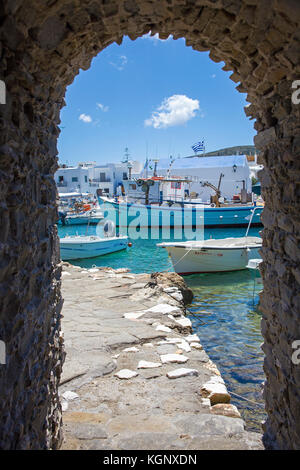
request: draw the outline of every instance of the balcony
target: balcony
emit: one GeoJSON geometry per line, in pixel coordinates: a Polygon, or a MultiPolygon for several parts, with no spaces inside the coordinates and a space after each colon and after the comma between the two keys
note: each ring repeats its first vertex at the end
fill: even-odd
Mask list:
{"type": "Polygon", "coordinates": [[[67,182],[63,181],[59,181],[61,182],[57,182],[57,187],[67,187],[68,186],[67,182]]]}
{"type": "Polygon", "coordinates": [[[107,177],[108,178],[96,178],[89,181],[92,183],[104,183],[111,182],[111,178],[107,177]]]}

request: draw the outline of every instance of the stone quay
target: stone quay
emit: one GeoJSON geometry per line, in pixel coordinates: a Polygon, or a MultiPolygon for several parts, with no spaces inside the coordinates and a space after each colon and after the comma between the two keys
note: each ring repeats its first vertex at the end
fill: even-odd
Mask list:
{"type": "Polygon", "coordinates": [[[191,321],[187,317],[187,305],[192,299],[192,293],[181,277],[174,273],[132,274],[126,269],[97,268],[87,269],[63,263],[62,284],[64,300],[62,326],[64,336],[66,357],[59,389],[63,413],[63,449],[143,450],[250,449],[263,449],[261,434],[246,431],[244,423],[237,408],[230,404],[230,396],[218,369],[205,352],[197,335],[193,333],[191,321]]]}

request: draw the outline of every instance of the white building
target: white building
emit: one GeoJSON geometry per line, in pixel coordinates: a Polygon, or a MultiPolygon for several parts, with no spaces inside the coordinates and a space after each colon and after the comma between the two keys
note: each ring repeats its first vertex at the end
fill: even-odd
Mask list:
{"type": "MultiPolygon", "coordinates": [[[[78,166],[70,167],[63,166],[58,169],[55,174],[55,180],[59,193],[87,193],[96,194],[97,189],[101,189],[103,194],[113,196],[117,191],[117,187],[123,184],[123,180],[127,180],[128,176],[128,163],[111,163],[103,165],[97,165],[96,162],[80,162],[78,166]]],[[[141,163],[137,161],[131,161],[130,163],[132,168],[131,170],[132,174],[137,176],[140,172],[142,167],[141,163]]]]}
{"type": "Polygon", "coordinates": [[[220,189],[222,197],[231,200],[234,195],[240,194],[243,188],[245,192],[250,193],[252,188],[249,166],[245,155],[237,155],[233,156],[197,157],[176,159],[170,166],[170,160],[166,159],[161,159],[158,164],[157,174],[163,176],[168,175],[172,177],[187,177],[191,182],[188,186],[189,195],[194,192],[203,202],[210,202],[210,196],[215,195],[215,191],[205,183],[209,183],[217,188],[221,177],[220,189]]]}

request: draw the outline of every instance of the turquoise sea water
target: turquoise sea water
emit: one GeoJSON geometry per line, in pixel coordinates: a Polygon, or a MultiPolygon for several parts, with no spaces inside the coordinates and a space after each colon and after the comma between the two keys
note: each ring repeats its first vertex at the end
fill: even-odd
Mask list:
{"type": "MultiPolygon", "coordinates": [[[[260,345],[263,341],[260,330],[260,314],[258,308],[258,293],[262,290],[261,278],[254,279],[254,273],[248,270],[229,273],[202,274],[186,276],[185,280],[194,292],[194,299],[190,309],[190,317],[195,331],[199,336],[204,348],[220,370],[228,388],[232,392],[254,401],[259,404],[254,404],[236,397],[232,395],[232,403],[238,406],[246,422],[248,429],[258,431],[262,430],[260,424],[265,417],[261,392],[261,385],[264,379],[262,367],[263,357],[260,345]]],[[[103,266],[109,266],[113,268],[127,267],[134,273],[162,271],[173,271],[172,264],[165,250],[155,246],[161,241],[170,241],[161,239],[157,240],[144,239],[132,240],[133,246],[124,251],[92,259],[71,262],[82,267],[103,266]]],[[[245,228],[233,229],[205,229],[205,238],[241,237],[245,235],[245,228]]],[[[59,227],[59,236],[79,234],[85,234],[87,227],[82,226],[59,227]]],[[[260,228],[251,228],[249,235],[258,236],[260,228]]],[[[88,235],[96,234],[96,226],[89,226],[88,235]]]]}

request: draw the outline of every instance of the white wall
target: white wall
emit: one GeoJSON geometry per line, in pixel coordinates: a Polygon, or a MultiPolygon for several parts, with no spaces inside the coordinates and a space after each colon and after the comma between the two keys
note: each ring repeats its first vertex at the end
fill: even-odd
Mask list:
{"type": "Polygon", "coordinates": [[[80,167],[70,167],[68,168],[59,168],[56,172],[54,176],[58,189],[59,193],[76,192],[80,192],[82,193],[89,192],[89,174],[88,170],[80,167]],[[61,176],[64,180],[59,182],[61,176]],[[77,181],[73,181],[76,177],[77,181]]]}
{"type": "MultiPolygon", "coordinates": [[[[175,169],[170,171],[170,176],[176,176],[187,177],[195,181],[186,186],[191,191],[198,193],[198,197],[202,199],[203,202],[210,201],[210,196],[215,194],[215,191],[208,187],[201,186],[200,181],[203,182],[208,181],[218,188],[220,173],[224,174],[220,186],[221,196],[231,199],[234,194],[239,194],[243,186],[242,180],[245,180],[245,187],[249,193],[251,190],[250,172],[248,166],[243,167],[237,167],[235,173],[232,167],[214,168],[201,168],[175,169]]],[[[168,171],[163,169],[159,171],[161,175],[166,175],[168,171]]]]}

